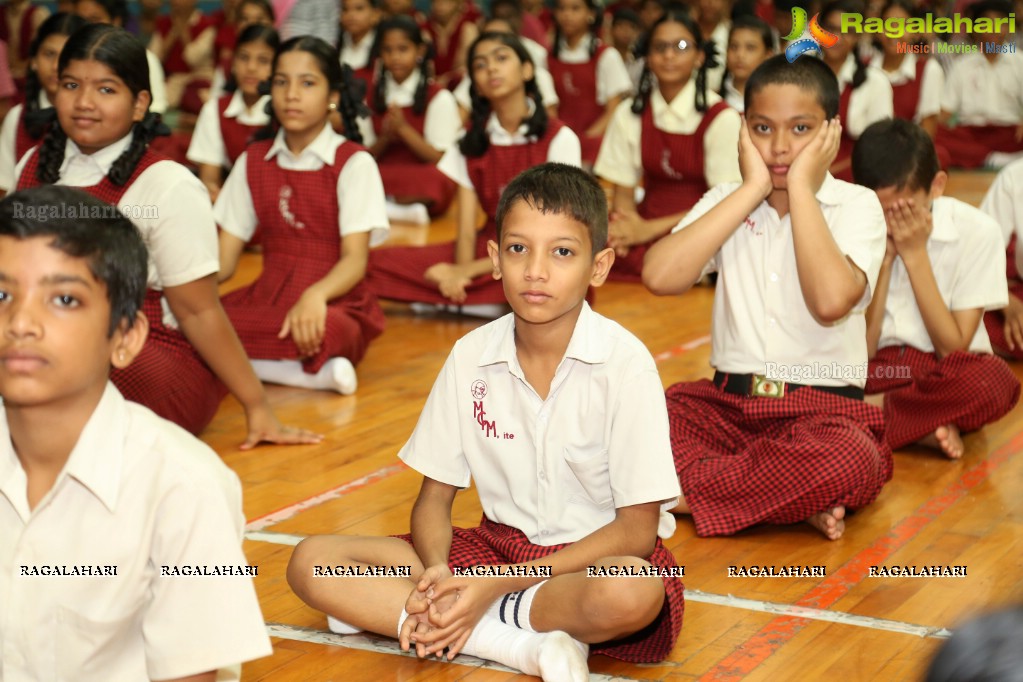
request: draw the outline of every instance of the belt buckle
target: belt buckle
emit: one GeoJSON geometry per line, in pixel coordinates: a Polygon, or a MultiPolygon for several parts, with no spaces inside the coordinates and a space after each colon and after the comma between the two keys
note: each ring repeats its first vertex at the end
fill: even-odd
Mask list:
{"type": "Polygon", "coordinates": [[[750,395],[756,397],[784,398],[786,393],[786,382],[782,381],[778,381],[759,374],[753,374],[750,386],[750,395]]]}

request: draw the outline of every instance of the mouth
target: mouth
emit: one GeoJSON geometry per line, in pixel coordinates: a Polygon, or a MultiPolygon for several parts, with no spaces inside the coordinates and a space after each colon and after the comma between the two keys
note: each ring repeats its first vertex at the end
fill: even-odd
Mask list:
{"type": "Polygon", "coordinates": [[[72,121],[76,126],[81,127],[90,127],[100,122],[98,119],[86,117],[72,117],[72,121]]]}
{"type": "Polygon", "coordinates": [[[16,374],[27,374],[35,371],[49,363],[40,355],[26,351],[8,351],[0,356],[0,363],[9,373],[16,374]]]}
{"type": "Polygon", "coordinates": [[[536,304],[540,304],[545,302],[551,298],[550,294],[541,291],[531,290],[522,293],[521,296],[527,303],[536,304]]]}
{"type": "Polygon", "coordinates": [[[772,175],[777,175],[782,176],[786,175],[789,169],[789,165],[770,165],[769,169],[772,175]]]}

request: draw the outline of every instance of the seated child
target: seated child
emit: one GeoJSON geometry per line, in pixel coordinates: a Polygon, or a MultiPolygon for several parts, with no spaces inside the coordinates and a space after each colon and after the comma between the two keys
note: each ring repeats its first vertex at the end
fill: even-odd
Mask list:
{"type": "Polygon", "coordinates": [[[239,480],[209,447],[141,405],[127,401],[109,380],[111,366],[125,368],[141,351],[150,325],[141,310],[146,289],[147,251],[139,232],[118,210],[76,188],[49,186],[13,193],[0,202],[0,346],[0,546],[0,580],[5,618],[0,619],[0,677],[7,680],[72,679],[81,682],[172,680],[212,682],[220,669],[272,653],[241,544],[244,524],[239,480]],[[197,567],[232,567],[232,575],[194,578],[172,574],[197,567]]]}
{"type": "Polygon", "coordinates": [[[436,80],[439,85],[446,88],[453,88],[466,74],[466,57],[469,46],[479,34],[475,21],[462,0],[430,0],[430,13],[421,25],[423,30],[434,46],[434,61],[436,80]]]}
{"type": "Polygon", "coordinates": [[[679,492],[672,470],[661,382],[649,351],[626,329],[592,311],[584,300],[588,287],[603,284],[614,257],[606,242],[607,206],[603,190],[586,172],[563,164],[545,163],[519,174],[503,193],[497,213],[498,235],[487,244],[495,273],[514,312],[473,331],[457,342],[435,384],[415,430],[398,456],[425,477],[411,517],[411,535],[383,538],[321,536],[305,539],[296,549],[288,568],[288,581],[303,600],[337,619],[331,626],[342,633],[363,629],[399,639],[404,650],[414,644],[420,657],[448,650],[448,659],[461,652],[497,661],[549,681],[587,680],[586,649],[632,662],[656,662],[671,652],[682,625],[682,582],[670,576],[676,561],[659,540],[672,536],[675,524],[669,513],[679,492]],[[360,566],[401,565],[410,567],[411,579],[313,577],[313,566],[326,564],[360,566]],[[451,528],[451,508],[456,492],[475,480],[484,514],[479,528],[451,528]],[[550,568],[550,577],[483,578],[453,575],[454,568],[506,564],[550,568]],[[587,566],[655,567],[658,578],[587,577],[587,566]]]}
{"type": "Polygon", "coordinates": [[[751,76],[745,91],[745,120],[740,133],[739,151],[743,182],[713,187],[670,235],[656,242],[647,253],[642,280],[656,295],[682,294],[707,273],[718,271],[713,315],[711,364],[716,368],[714,379],[673,385],[667,391],[674,456],[684,498],[676,511],[692,514],[698,535],[728,535],[755,524],[808,522],[832,540],[843,535],[846,510],[871,503],[892,474],[892,452],[884,440],[882,410],[863,402],[867,357],[865,312],[884,253],[885,220],[877,197],[869,190],[835,179],[827,171],[836,155],[841,134],[837,80],[822,61],[803,57],[790,64],[783,54],[767,59],[751,76]]]}
{"type": "Polygon", "coordinates": [[[155,32],[147,48],[162,62],[166,76],[166,89],[168,106],[173,109],[180,106],[186,87],[193,82],[202,83],[209,87],[215,61],[214,46],[217,29],[212,20],[197,8],[197,0],[177,0],[171,3],[171,12],[157,19],[155,32]]]}
{"type": "Polygon", "coordinates": [[[980,209],[995,218],[1002,230],[1003,243],[1006,247],[1006,276],[1008,287],[1008,303],[1003,309],[986,312],[984,316],[985,326],[994,351],[1003,357],[1023,361],[1023,279],[1020,275],[1023,270],[1023,228],[1023,160],[1018,160],[1008,165],[999,173],[982,201],[980,209]]]}
{"type": "Polygon", "coordinates": [[[934,145],[922,128],[902,118],[875,123],[865,130],[853,152],[853,173],[858,183],[875,191],[885,210],[888,232],[886,253],[867,313],[867,343],[870,362],[866,392],[883,395],[887,442],[894,450],[916,442],[940,449],[949,459],[963,455],[961,432],[973,431],[1004,416],[1018,401],[1021,385],[1004,361],[994,355],[981,319],[985,310],[1005,307],[1004,249],[997,223],[981,211],[957,199],[941,196],[948,176],[940,170],[934,145]]]}
{"type": "Polygon", "coordinates": [[[726,55],[726,69],[720,92],[727,104],[741,113],[744,109],[744,91],[746,82],[754,69],[774,52],[774,38],[769,25],[763,20],[755,16],[743,15],[732,20],[726,55]]]}
{"type": "Polygon", "coordinates": [[[376,40],[376,27],[380,21],[380,12],[377,0],[342,0],[340,18],[340,40],[338,45],[341,61],[351,67],[356,76],[368,82],[372,77],[373,70],[372,49],[376,40]]]}

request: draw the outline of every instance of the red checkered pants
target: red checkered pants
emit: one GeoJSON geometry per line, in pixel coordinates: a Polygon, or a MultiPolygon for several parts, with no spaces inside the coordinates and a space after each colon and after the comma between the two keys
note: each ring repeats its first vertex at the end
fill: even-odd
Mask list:
{"type": "MultiPolygon", "coordinates": [[[[546,546],[532,544],[521,530],[483,518],[480,526],[473,528],[454,528],[448,563],[450,567],[519,563],[539,559],[566,547],[569,543],[546,546]]],[[[601,654],[633,663],[653,663],[665,659],[674,646],[682,627],[684,605],[683,584],[678,578],[663,578],[665,589],[665,600],[659,616],[645,628],[625,638],[593,645],[589,648],[592,654],[601,654]]],[[[675,559],[658,538],[653,554],[647,559],[652,565],[665,568],[678,566],[675,559]]],[[[411,534],[395,536],[412,544],[411,534]]]]}
{"type": "Polygon", "coordinates": [[[963,432],[973,431],[1002,417],[1014,407],[1020,396],[1020,383],[1006,363],[995,355],[956,351],[939,360],[934,353],[927,353],[908,346],[891,346],[880,350],[870,363],[866,392],[871,393],[886,393],[884,408],[887,441],[894,450],[916,442],[935,431],[940,425],[955,424],[963,432]],[[901,368],[908,369],[909,377],[897,378],[900,373],[901,368]]]}
{"type": "MultiPolygon", "coordinates": [[[[983,320],[992,346],[1000,355],[1017,360],[1023,360],[1023,348],[1018,347],[1014,351],[1009,348],[1004,331],[1005,317],[1001,310],[985,311],[983,320]]],[[[1009,288],[1009,295],[1019,299],[1023,300],[1023,284],[1018,284],[1009,288]]]]}
{"type": "Polygon", "coordinates": [[[789,524],[804,521],[811,516],[839,505],[849,508],[863,507],[873,501],[892,474],[892,453],[885,441],[881,410],[865,403],[805,387],[791,392],[783,398],[751,397],[728,394],[708,380],[675,384],[666,391],[672,448],[683,494],[692,514],[698,536],[728,535],[759,523],[789,524]]]}

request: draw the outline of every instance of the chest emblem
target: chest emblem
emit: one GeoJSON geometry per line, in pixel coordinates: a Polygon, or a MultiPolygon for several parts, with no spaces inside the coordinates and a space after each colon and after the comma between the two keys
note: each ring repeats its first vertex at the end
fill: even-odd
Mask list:
{"type": "Polygon", "coordinates": [[[284,185],[280,187],[278,198],[278,207],[281,216],[288,225],[296,229],[305,229],[304,223],[297,218],[290,208],[290,201],[294,192],[290,185],[284,185]]]}

